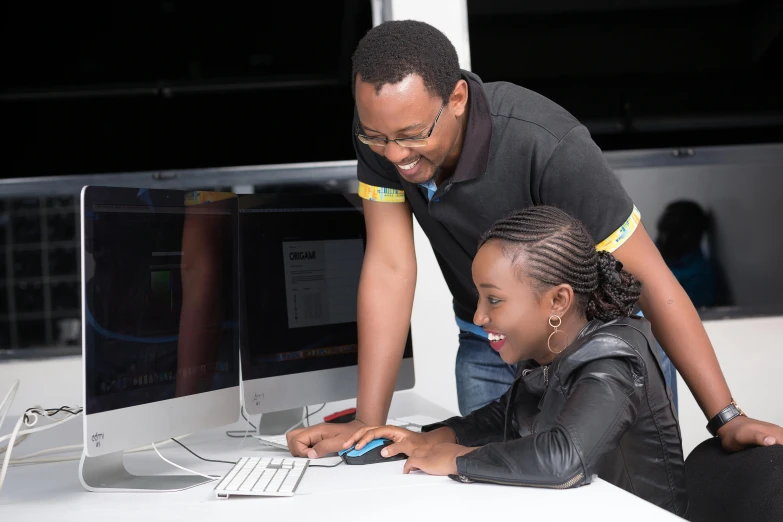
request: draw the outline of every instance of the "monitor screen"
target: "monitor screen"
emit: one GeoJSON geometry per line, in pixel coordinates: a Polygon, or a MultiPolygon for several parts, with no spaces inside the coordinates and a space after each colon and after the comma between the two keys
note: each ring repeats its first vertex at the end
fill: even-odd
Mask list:
{"type": "Polygon", "coordinates": [[[86,413],[92,414],[237,386],[239,381],[239,316],[237,244],[238,217],[236,196],[230,193],[91,187],[84,191],[83,227],[86,413]]]}
{"type": "MultiPolygon", "coordinates": [[[[322,193],[316,194],[287,194],[239,195],[241,260],[242,338],[243,379],[248,380],[353,366],[357,365],[358,343],[357,320],[357,294],[366,240],[365,224],[360,199],[355,195],[322,193]]],[[[413,357],[410,333],[403,357],[413,357]]]]}

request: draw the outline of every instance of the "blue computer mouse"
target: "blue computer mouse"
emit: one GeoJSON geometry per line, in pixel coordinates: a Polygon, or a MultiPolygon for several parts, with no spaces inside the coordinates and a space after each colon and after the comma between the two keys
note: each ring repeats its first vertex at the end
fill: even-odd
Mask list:
{"type": "Polygon", "coordinates": [[[374,439],[359,450],[354,449],[354,447],[340,451],[339,454],[345,463],[351,465],[359,465],[393,461],[406,459],[408,455],[400,454],[387,458],[382,456],[381,452],[384,447],[391,445],[394,441],[384,438],[374,439]]]}

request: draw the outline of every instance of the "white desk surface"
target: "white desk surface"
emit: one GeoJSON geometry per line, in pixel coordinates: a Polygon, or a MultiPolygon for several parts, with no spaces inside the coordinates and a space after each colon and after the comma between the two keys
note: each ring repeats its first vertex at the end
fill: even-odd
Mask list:
{"type": "MultiPolygon", "coordinates": [[[[422,520],[433,516],[450,520],[505,519],[523,517],[528,520],[552,520],[661,521],[681,519],[599,479],[587,486],[570,490],[554,490],[481,484],[462,484],[445,477],[432,477],[422,473],[402,474],[404,461],[362,466],[341,465],[334,468],[308,468],[294,497],[234,497],[224,500],[216,499],[213,491],[216,481],[176,493],[93,493],[83,490],[78,477],[78,461],[11,467],[0,495],[0,521],[71,521],[86,522],[96,520],[116,522],[188,521],[267,520],[281,519],[321,521],[366,518],[374,521],[404,518],[422,520]]],[[[287,456],[287,452],[262,447],[254,438],[234,439],[225,436],[226,429],[245,429],[246,423],[191,435],[181,441],[201,456],[214,459],[235,460],[243,456],[287,456]]],[[[81,443],[81,421],[75,420],[61,427],[35,434],[15,449],[16,456],[51,447],[81,443]]],[[[396,393],[389,417],[419,414],[445,419],[450,413],[411,392],[396,393]]],[[[128,471],[139,474],[182,474],[149,451],[127,455],[125,461],[128,471]]],[[[209,463],[198,460],[176,445],[169,444],[160,450],[169,459],[181,465],[209,474],[225,474],[231,465],[209,463]]],[[[328,404],[317,417],[350,407],[351,401],[328,404]]],[[[312,462],[317,465],[336,461],[333,457],[312,462]]],[[[4,432],[10,431],[7,418],[4,432]]]]}

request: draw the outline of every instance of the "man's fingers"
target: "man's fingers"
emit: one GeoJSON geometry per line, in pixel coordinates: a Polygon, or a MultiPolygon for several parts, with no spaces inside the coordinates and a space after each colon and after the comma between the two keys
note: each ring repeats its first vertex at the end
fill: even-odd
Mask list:
{"type": "Polygon", "coordinates": [[[307,457],[311,447],[315,445],[322,440],[326,436],[324,431],[318,426],[315,427],[293,430],[287,434],[287,439],[289,450],[294,457],[307,457]]]}
{"type": "Polygon", "coordinates": [[[357,444],[357,441],[361,440],[365,435],[369,431],[373,429],[372,427],[362,427],[351,435],[345,442],[343,445],[343,448],[346,449],[357,444]]]}
{"type": "Polygon", "coordinates": [[[774,437],[765,433],[760,432],[756,432],[756,444],[760,446],[769,446],[774,445],[777,441],[774,437]]]}
{"type": "Polygon", "coordinates": [[[764,431],[760,431],[755,429],[743,429],[738,431],[736,438],[736,443],[742,447],[753,446],[768,446],[773,445],[777,442],[777,438],[764,431]]]}
{"type": "Polygon", "coordinates": [[[309,458],[319,458],[332,453],[336,453],[342,449],[345,439],[342,435],[336,434],[329,438],[325,438],[316,444],[307,452],[306,456],[309,458]]]}

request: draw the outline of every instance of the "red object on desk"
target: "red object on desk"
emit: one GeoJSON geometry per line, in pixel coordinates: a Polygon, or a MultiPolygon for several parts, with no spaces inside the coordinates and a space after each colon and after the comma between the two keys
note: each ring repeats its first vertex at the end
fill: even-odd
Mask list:
{"type": "Polygon", "coordinates": [[[343,417],[351,415],[355,416],[356,408],[352,408],[344,410],[329,415],[324,417],[324,421],[328,423],[330,422],[334,422],[343,417]]]}

